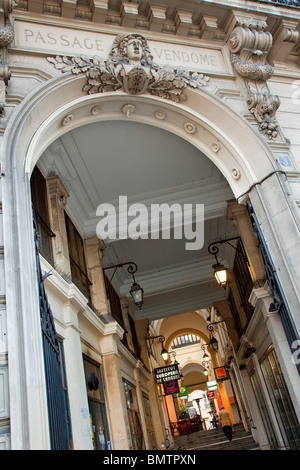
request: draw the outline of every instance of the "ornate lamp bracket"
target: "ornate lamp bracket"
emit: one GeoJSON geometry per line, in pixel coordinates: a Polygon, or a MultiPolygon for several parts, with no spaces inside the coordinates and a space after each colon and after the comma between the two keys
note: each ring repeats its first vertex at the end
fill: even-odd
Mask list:
{"type": "Polygon", "coordinates": [[[275,119],[275,114],[280,104],[279,96],[271,94],[267,85],[267,80],[271,78],[274,72],[274,68],[267,62],[267,56],[272,46],[272,34],[266,31],[267,23],[263,20],[259,20],[240,18],[237,25],[233,30],[228,40],[228,44],[231,54],[231,60],[234,70],[244,79],[247,90],[247,103],[249,111],[253,114],[259,126],[259,130],[269,139],[275,139],[278,134],[278,124],[275,119]]]}

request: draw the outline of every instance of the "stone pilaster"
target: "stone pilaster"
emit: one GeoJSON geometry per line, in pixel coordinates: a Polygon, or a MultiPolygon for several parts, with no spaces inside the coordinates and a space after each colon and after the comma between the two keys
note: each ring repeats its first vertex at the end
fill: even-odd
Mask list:
{"type": "Polygon", "coordinates": [[[107,298],[103,270],[102,260],[104,255],[105,243],[96,236],[95,236],[84,239],[87,273],[88,277],[92,284],[90,288],[91,301],[93,306],[101,316],[110,312],[109,302],[107,298]]]}
{"type": "Polygon", "coordinates": [[[143,367],[142,363],[138,359],[136,366],[134,370],[134,376],[136,385],[136,389],[137,397],[139,405],[140,413],[141,425],[146,448],[147,450],[151,450],[151,444],[148,433],[146,417],[145,412],[143,395],[142,390],[141,379],[140,374],[141,376],[141,368],[143,367]]]}
{"type": "Polygon", "coordinates": [[[53,244],[53,255],[55,268],[61,273],[71,277],[71,269],[70,265],[68,244],[65,220],[65,206],[69,195],[67,191],[59,177],[60,176],[51,176],[46,179],[50,203],[49,206],[49,215],[51,230],[55,233],[55,237],[52,238],[53,244]]]}
{"type": "Polygon", "coordinates": [[[106,392],[106,399],[107,409],[109,416],[112,445],[113,450],[128,450],[132,448],[130,431],[128,419],[124,388],[122,381],[121,365],[120,357],[118,351],[118,343],[123,336],[123,330],[117,322],[106,325],[106,330],[100,340],[100,348],[103,359],[104,376],[106,392]]]}
{"type": "Polygon", "coordinates": [[[235,203],[229,203],[228,206],[228,216],[233,224],[237,226],[239,232],[240,232],[243,242],[246,251],[250,262],[250,269],[253,280],[257,281],[265,279],[265,272],[263,262],[261,257],[260,250],[257,243],[257,239],[253,231],[250,221],[246,206],[241,204],[235,203]]]}

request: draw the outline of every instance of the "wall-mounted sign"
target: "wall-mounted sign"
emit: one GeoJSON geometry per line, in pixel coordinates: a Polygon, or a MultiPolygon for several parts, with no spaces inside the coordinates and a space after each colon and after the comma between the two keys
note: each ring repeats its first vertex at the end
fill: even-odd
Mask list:
{"type": "MultiPolygon", "coordinates": [[[[17,18],[14,23],[14,31],[15,35],[14,42],[11,47],[15,47],[22,50],[31,50],[37,52],[70,56],[76,56],[85,55],[89,57],[98,56],[106,59],[110,52],[115,36],[90,30],[85,27],[77,29],[54,25],[41,24],[22,20],[17,18]]],[[[205,47],[196,45],[192,46],[184,44],[173,44],[170,42],[150,41],[148,43],[155,63],[162,65],[169,65],[175,67],[183,67],[187,70],[193,71],[209,72],[218,74],[227,73],[227,68],[221,47],[213,47],[209,46],[205,47]]]]}
{"type": "Polygon", "coordinates": [[[208,400],[213,400],[215,397],[215,392],[213,391],[209,391],[207,394],[208,400]]]}
{"type": "Polygon", "coordinates": [[[179,387],[178,382],[177,380],[173,380],[168,382],[163,383],[164,391],[165,395],[169,395],[177,393],[179,393],[179,387]]]}
{"type": "Polygon", "coordinates": [[[173,365],[158,368],[154,369],[156,384],[160,384],[171,381],[172,380],[179,380],[180,378],[180,373],[177,365],[175,364],[171,364],[173,365]]]}
{"type": "Polygon", "coordinates": [[[229,376],[227,371],[223,365],[222,367],[220,367],[214,368],[215,375],[217,382],[219,382],[224,381],[229,379],[229,376]]]}

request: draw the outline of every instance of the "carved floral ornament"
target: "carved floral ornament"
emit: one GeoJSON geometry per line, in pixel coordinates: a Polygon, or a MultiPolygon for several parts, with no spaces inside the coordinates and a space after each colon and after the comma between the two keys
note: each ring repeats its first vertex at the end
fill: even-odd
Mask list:
{"type": "Polygon", "coordinates": [[[268,32],[264,31],[264,25],[259,23],[243,24],[235,28],[230,36],[228,44],[231,51],[231,60],[233,67],[240,76],[244,78],[248,93],[247,98],[247,103],[249,111],[253,114],[259,125],[260,131],[270,139],[275,139],[278,134],[278,124],[275,120],[275,115],[280,103],[279,97],[270,93],[266,82],[273,76],[274,68],[267,63],[267,56],[272,45],[272,35],[268,32]]]}
{"type": "Polygon", "coordinates": [[[84,56],[70,58],[58,56],[47,58],[55,67],[63,72],[70,72],[74,74],[85,73],[87,81],[82,90],[89,94],[108,92],[122,90],[129,95],[139,95],[147,92],[154,95],[177,102],[181,102],[187,100],[184,90],[188,86],[194,88],[201,88],[207,85],[210,78],[201,73],[192,73],[182,68],[175,69],[169,66],[160,66],[154,63],[146,40],[141,34],[130,34],[126,35],[118,35],[114,41],[107,61],[95,55],[92,59],[84,56]]]}

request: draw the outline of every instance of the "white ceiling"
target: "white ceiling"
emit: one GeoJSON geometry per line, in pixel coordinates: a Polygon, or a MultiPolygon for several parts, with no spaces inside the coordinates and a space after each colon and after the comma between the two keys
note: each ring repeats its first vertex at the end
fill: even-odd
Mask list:
{"type": "MultiPolygon", "coordinates": [[[[104,260],[105,266],[122,262],[133,261],[139,266],[136,279],[142,286],[145,292],[145,301],[142,310],[136,312],[136,318],[148,317],[154,319],[207,307],[214,301],[223,297],[223,290],[217,286],[212,277],[212,266],[214,259],[207,251],[207,246],[211,241],[234,235],[234,229],[226,218],[226,201],[234,199],[228,184],[217,168],[200,151],[183,139],[167,131],[144,124],[127,121],[107,121],[86,125],[68,132],[51,145],[44,153],[39,161],[39,165],[46,175],[53,173],[60,175],[70,195],[67,205],[67,211],[83,237],[95,235],[97,223],[100,219],[96,215],[96,209],[101,203],[108,202],[117,206],[119,196],[128,196],[128,204],[137,203],[145,204],[150,210],[150,203],[157,203],[204,204],[205,216],[204,230],[205,240],[202,250],[190,251],[185,249],[185,240],[140,240],[123,240],[108,242],[104,260]]],[[[117,270],[113,280],[115,286],[122,296],[127,296],[131,283],[131,278],[124,268],[117,270]]]]}

